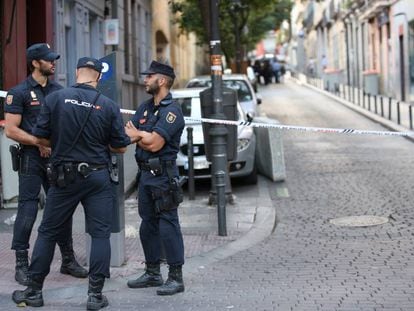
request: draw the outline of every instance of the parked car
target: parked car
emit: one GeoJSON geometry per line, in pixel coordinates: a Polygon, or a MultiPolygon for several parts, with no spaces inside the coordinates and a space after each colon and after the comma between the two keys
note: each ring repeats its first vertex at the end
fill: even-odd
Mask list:
{"type": "MultiPolygon", "coordinates": [[[[255,158],[256,138],[252,127],[244,126],[238,126],[237,131],[237,158],[229,163],[230,178],[243,177],[244,182],[253,184],[257,183],[257,172],[255,162],[255,158]]],[[[186,122],[186,127],[191,126],[193,129],[194,174],[196,179],[211,178],[211,163],[207,161],[205,153],[205,146],[201,122],[197,121],[186,122]]],[[[179,89],[171,90],[172,95],[181,105],[184,117],[201,118],[200,92],[206,88],[188,88],[186,89],[179,89]]],[[[187,131],[185,129],[181,138],[180,147],[177,157],[177,165],[179,169],[180,175],[188,175],[188,158],[187,131]]],[[[246,115],[238,102],[237,107],[238,121],[246,121],[246,115]]]]}
{"type": "MultiPolygon", "coordinates": [[[[246,115],[247,119],[251,121],[258,113],[258,106],[262,101],[261,95],[256,93],[247,76],[243,74],[224,74],[222,77],[222,82],[224,87],[230,88],[236,90],[239,102],[246,115]]],[[[203,87],[212,87],[211,76],[205,75],[203,76],[198,76],[189,80],[187,83],[186,88],[203,87]]]]}

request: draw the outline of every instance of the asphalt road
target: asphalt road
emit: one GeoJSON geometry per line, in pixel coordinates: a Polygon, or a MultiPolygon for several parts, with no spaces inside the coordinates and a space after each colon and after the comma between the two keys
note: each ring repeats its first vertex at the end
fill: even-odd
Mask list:
{"type": "MultiPolygon", "coordinates": [[[[412,190],[414,179],[412,172],[414,147],[413,143],[403,138],[374,136],[361,136],[285,131],[284,136],[285,157],[288,177],[284,183],[268,184],[278,221],[275,232],[264,241],[255,246],[206,267],[199,273],[186,280],[186,293],[158,301],[158,307],[144,300],[139,305],[144,310],[312,310],[405,310],[414,310],[414,252],[413,245],[414,196],[412,190]],[[362,215],[384,216],[390,221],[383,225],[360,227],[342,227],[331,224],[329,220],[340,217],[362,215]]],[[[261,109],[269,117],[277,118],[283,124],[306,126],[386,130],[380,125],[375,123],[322,95],[293,83],[280,84],[261,88],[264,100],[261,109]]]]}

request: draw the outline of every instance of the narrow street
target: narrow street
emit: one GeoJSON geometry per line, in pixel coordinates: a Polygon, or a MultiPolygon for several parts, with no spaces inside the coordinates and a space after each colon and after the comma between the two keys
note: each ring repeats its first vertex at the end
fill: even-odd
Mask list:
{"type": "MultiPolygon", "coordinates": [[[[414,145],[406,139],[389,137],[344,135],[287,131],[284,135],[284,148],[288,179],[283,183],[268,183],[278,221],[273,235],[260,244],[210,266],[203,267],[200,272],[187,279],[185,294],[160,301],[157,307],[148,309],[149,301],[141,303],[145,310],[271,310],[327,310],[364,310],[414,310],[414,252],[413,245],[414,196],[412,190],[414,179],[412,172],[414,145]],[[339,227],[328,222],[334,217],[368,215],[389,217],[389,222],[383,225],[363,227],[339,227]]],[[[271,85],[260,88],[263,96],[262,112],[284,124],[307,126],[351,128],[377,130],[385,129],[322,95],[292,82],[280,85],[271,85]]]]}
{"type": "MultiPolygon", "coordinates": [[[[412,187],[414,180],[412,172],[414,144],[406,139],[398,137],[334,134],[285,130],[283,134],[287,180],[276,183],[260,176],[258,185],[234,185],[239,204],[227,207],[228,215],[240,220],[248,228],[259,220],[250,220],[250,224],[246,223],[257,210],[264,207],[276,213],[276,226],[271,232],[274,216],[269,218],[270,225],[265,240],[252,238],[252,230],[243,235],[243,231],[220,240],[215,235],[217,221],[212,228],[207,219],[213,219],[217,211],[212,207],[208,209],[199,192],[196,201],[186,203],[181,210],[182,224],[188,249],[184,270],[185,292],[174,296],[157,296],[154,288],[134,290],[126,288],[126,281],[134,273],[139,273],[142,263],[137,261],[137,248],[129,244],[138,242],[137,238],[127,240],[128,263],[123,267],[113,269],[104,291],[110,302],[107,310],[132,310],[223,311],[227,310],[248,311],[254,310],[263,311],[414,311],[414,216],[412,187]],[[380,216],[387,220],[385,224],[363,227],[339,226],[329,222],[340,217],[361,215],[380,216]],[[192,236],[201,230],[208,232],[196,239],[192,236]]],[[[383,127],[322,94],[288,80],[285,84],[262,86],[259,90],[263,97],[261,112],[287,125],[342,128],[385,131],[383,127]]],[[[62,276],[56,271],[60,256],[56,256],[44,293],[46,310],[84,310],[86,283],[81,280],[62,276]]],[[[0,310],[9,310],[15,306],[10,299],[10,293],[16,286],[12,280],[13,264],[2,267],[4,276],[0,298],[0,310]]],[[[3,232],[3,260],[10,260],[7,250],[11,233],[3,232]]],[[[77,233],[78,255],[85,248],[80,246],[83,229],[77,233]]],[[[136,218],[131,209],[127,209],[128,224],[136,218]]],[[[232,227],[230,232],[237,233],[232,227]]]]}

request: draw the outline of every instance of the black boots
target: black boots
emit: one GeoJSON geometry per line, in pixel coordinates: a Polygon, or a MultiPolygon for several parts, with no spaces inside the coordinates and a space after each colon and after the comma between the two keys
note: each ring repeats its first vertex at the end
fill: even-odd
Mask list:
{"type": "MultiPolygon", "coordinates": [[[[88,275],[88,271],[78,264],[74,255],[73,247],[72,242],[64,245],[59,245],[61,251],[62,257],[62,264],[60,270],[60,272],[64,274],[68,274],[78,278],[86,278],[88,275]]],[[[16,253],[15,280],[20,284],[25,286],[29,286],[28,271],[29,263],[27,250],[17,250],[16,253]]]]}
{"type": "Polygon", "coordinates": [[[162,276],[160,272],[160,264],[153,264],[147,263],[146,266],[145,273],[136,279],[134,280],[130,280],[127,282],[127,286],[131,288],[137,288],[154,287],[163,285],[163,280],[162,276]]]}
{"type": "Polygon", "coordinates": [[[29,285],[28,270],[28,264],[29,266],[28,259],[28,251],[26,250],[18,250],[15,252],[16,256],[15,277],[15,279],[18,283],[22,285],[27,286],[29,285]]]}
{"type": "Polygon", "coordinates": [[[104,277],[90,276],[89,277],[88,297],[87,302],[87,310],[99,310],[109,305],[107,298],[103,295],[102,294],[102,290],[104,285],[105,279],[104,277]]]}
{"type": "Polygon", "coordinates": [[[65,244],[59,245],[61,251],[62,257],[62,264],[60,270],[61,274],[67,274],[77,278],[86,278],[88,275],[88,271],[81,266],[80,265],[77,261],[74,255],[74,252],[72,243],[67,243],[69,244],[65,244]]]}
{"type": "Polygon", "coordinates": [[[182,268],[181,264],[176,266],[170,266],[169,268],[168,279],[163,285],[157,289],[157,294],[160,295],[173,295],[177,293],[184,292],[184,285],[182,275],[182,268]]]}
{"type": "Polygon", "coordinates": [[[27,306],[36,307],[40,307],[44,305],[42,293],[43,281],[37,280],[33,278],[31,280],[29,277],[28,286],[25,290],[17,290],[12,293],[12,298],[15,303],[19,305],[24,303],[27,306]]]}

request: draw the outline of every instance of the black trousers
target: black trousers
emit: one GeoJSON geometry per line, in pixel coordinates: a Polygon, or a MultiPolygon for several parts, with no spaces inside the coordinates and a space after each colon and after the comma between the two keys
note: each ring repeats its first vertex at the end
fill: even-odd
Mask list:
{"type": "Polygon", "coordinates": [[[110,257],[111,253],[110,246],[111,223],[114,198],[108,170],[102,169],[91,173],[87,178],[77,175],[75,181],[64,188],[59,188],[53,185],[48,191],[44,215],[40,226],[38,230],[38,235],[33,252],[31,264],[29,269],[31,274],[42,280],[46,277],[50,270],[50,265],[52,261],[56,242],[62,239],[67,235],[68,229],[71,225],[72,216],[79,203],[82,203],[85,213],[85,219],[88,231],[92,239],[90,261],[89,275],[95,276],[106,277],[110,277],[110,257]]]}

